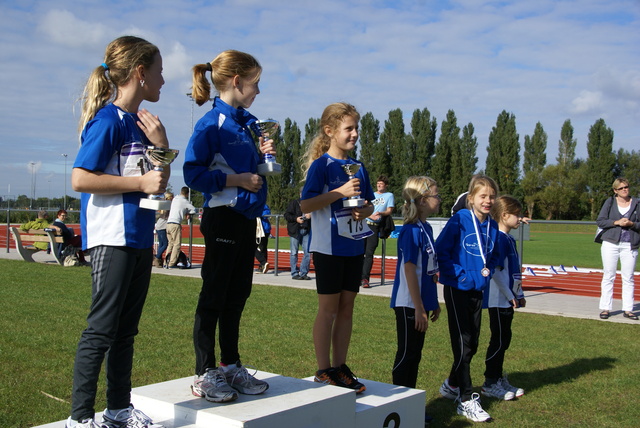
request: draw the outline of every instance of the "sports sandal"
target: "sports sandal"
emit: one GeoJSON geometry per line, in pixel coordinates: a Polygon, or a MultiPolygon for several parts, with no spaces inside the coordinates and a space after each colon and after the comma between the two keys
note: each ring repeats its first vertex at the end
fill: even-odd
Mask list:
{"type": "Polygon", "coordinates": [[[608,319],[610,315],[609,312],[610,311],[602,311],[599,316],[601,320],[602,319],[608,319]]]}

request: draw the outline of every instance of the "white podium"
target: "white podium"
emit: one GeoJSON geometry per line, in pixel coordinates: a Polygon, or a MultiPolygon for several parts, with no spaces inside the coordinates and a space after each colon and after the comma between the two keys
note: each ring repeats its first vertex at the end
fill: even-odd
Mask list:
{"type": "MultiPolygon", "coordinates": [[[[188,377],[136,388],[132,390],[132,403],[158,423],[168,428],[315,428],[424,428],[425,391],[361,379],[367,388],[365,392],[356,396],[355,392],[349,389],[313,383],[312,378],[299,379],[258,371],[255,376],[268,382],[270,387],[264,394],[252,396],[240,394],[238,400],[228,403],[214,403],[192,395],[190,387],[194,377],[188,377]]],[[[59,428],[64,426],[63,420],[37,428],[59,428]]],[[[97,415],[97,422],[101,421],[101,416],[97,415]]]]}

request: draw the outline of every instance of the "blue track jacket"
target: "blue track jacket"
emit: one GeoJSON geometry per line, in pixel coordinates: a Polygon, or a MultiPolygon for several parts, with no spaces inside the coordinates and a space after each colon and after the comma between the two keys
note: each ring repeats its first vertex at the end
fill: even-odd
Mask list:
{"type": "Polygon", "coordinates": [[[495,250],[499,229],[497,224],[490,216],[481,224],[475,215],[468,209],[462,209],[451,217],[439,235],[435,243],[439,266],[439,283],[463,290],[484,290],[489,284],[491,276],[483,277],[480,273],[484,266],[476,233],[472,222],[476,221],[481,240],[480,244],[485,252],[487,262],[486,267],[493,273],[499,259],[497,252],[495,250]]]}
{"type": "Polygon", "coordinates": [[[246,110],[233,108],[219,98],[214,98],[213,108],[198,121],[186,150],[183,171],[185,183],[192,189],[203,192],[205,198],[204,207],[227,206],[251,219],[261,216],[266,202],[267,192],[267,182],[265,178],[262,187],[258,192],[252,192],[240,187],[226,187],[226,178],[228,174],[236,174],[248,172],[257,173],[257,166],[261,158],[248,127],[258,120],[246,110]]]}

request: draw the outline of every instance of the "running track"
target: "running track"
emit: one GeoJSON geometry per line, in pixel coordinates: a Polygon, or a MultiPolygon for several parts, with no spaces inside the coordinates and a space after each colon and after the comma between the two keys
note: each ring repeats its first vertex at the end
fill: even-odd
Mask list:
{"type": "MultiPolygon", "coordinates": [[[[599,297],[600,291],[601,272],[595,269],[554,266],[532,266],[524,269],[523,276],[523,289],[528,292],[542,292],[595,297],[599,297]]],[[[283,274],[290,272],[289,252],[288,248],[278,250],[278,273],[283,274]]],[[[396,258],[387,258],[385,262],[385,285],[393,282],[396,266],[396,258]]],[[[371,274],[373,286],[380,281],[382,274],[382,261],[381,257],[375,257],[371,274]]],[[[195,244],[192,248],[192,264],[201,265],[204,258],[204,246],[195,244]]],[[[7,227],[0,227],[0,245],[1,251],[6,251],[7,227]]],[[[614,299],[621,299],[621,282],[620,275],[617,275],[614,286],[614,299]]],[[[271,250],[268,253],[268,261],[272,269],[275,265],[275,251],[271,250]]],[[[198,227],[193,227],[194,238],[202,237],[198,227]]],[[[635,290],[635,301],[640,300],[640,285],[635,290]]],[[[183,226],[183,237],[188,236],[189,231],[187,226],[183,226]]],[[[280,236],[287,236],[286,228],[280,228],[280,236]]],[[[187,245],[183,245],[183,250],[188,256],[189,250],[187,245]]],[[[15,248],[15,244],[11,238],[9,248],[15,248]]],[[[636,283],[640,284],[640,275],[636,274],[636,283]]],[[[80,230],[78,225],[72,225],[76,230],[80,230]]],[[[257,261],[254,267],[258,267],[257,261]]]]}

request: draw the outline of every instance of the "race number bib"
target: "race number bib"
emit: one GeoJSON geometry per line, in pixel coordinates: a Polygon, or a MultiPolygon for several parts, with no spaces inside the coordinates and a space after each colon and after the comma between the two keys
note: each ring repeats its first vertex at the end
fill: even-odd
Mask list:
{"type": "Polygon", "coordinates": [[[354,220],[351,214],[353,208],[344,208],[346,209],[336,210],[335,215],[339,235],[351,239],[358,240],[363,239],[373,234],[373,231],[369,227],[364,220],[354,220]]]}

